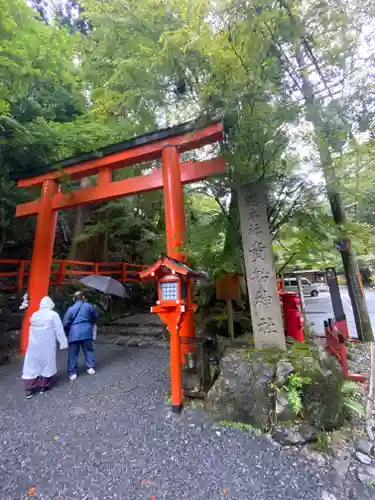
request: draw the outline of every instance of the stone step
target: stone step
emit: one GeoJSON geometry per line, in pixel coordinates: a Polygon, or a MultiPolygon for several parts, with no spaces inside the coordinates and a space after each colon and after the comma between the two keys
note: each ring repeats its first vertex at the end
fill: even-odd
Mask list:
{"type": "Polygon", "coordinates": [[[140,326],[145,327],[145,326],[152,327],[165,327],[165,326],[157,314],[147,313],[138,313],[132,315],[117,319],[111,322],[111,325],[116,325],[130,327],[136,327],[140,326]]]}
{"type": "Polygon", "coordinates": [[[141,326],[143,327],[147,326],[153,328],[163,328],[166,326],[162,323],[157,321],[148,322],[144,322],[146,323],[135,321],[128,321],[124,322],[116,321],[106,325],[106,326],[127,327],[137,327],[141,326]]]}
{"type": "Polygon", "coordinates": [[[95,342],[99,344],[107,344],[131,347],[149,348],[151,347],[168,348],[169,344],[168,340],[164,339],[158,339],[150,337],[128,336],[106,335],[101,336],[99,334],[95,342]]]}
{"type": "Polygon", "coordinates": [[[113,325],[98,325],[98,335],[108,335],[127,336],[125,337],[134,336],[143,337],[160,338],[165,338],[168,334],[167,329],[164,327],[159,325],[155,326],[149,325],[117,325],[111,324],[113,325]]]}

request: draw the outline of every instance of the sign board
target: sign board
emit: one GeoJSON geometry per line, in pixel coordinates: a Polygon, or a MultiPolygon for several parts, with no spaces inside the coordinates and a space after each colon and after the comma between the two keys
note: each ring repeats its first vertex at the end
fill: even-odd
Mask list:
{"type": "Polygon", "coordinates": [[[346,320],[339,288],[336,271],[333,267],[329,267],[331,268],[326,268],[326,277],[331,297],[332,304],[335,320],[337,321],[346,320]]]}
{"type": "Polygon", "coordinates": [[[216,295],[217,299],[222,300],[232,300],[236,299],[240,297],[240,275],[236,274],[226,274],[220,278],[216,280],[216,295]]]}
{"type": "Polygon", "coordinates": [[[348,250],[349,250],[349,244],[348,240],[344,240],[336,244],[336,246],[337,250],[342,252],[348,250]]]}
{"type": "Polygon", "coordinates": [[[274,265],[274,258],[272,250],[272,244],[267,215],[265,188],[261,183],[240,186],[238,190],[241,229],[250,305],[255,347],[259,349],[268,348],[286,349],[284,327],[274,265]]]}

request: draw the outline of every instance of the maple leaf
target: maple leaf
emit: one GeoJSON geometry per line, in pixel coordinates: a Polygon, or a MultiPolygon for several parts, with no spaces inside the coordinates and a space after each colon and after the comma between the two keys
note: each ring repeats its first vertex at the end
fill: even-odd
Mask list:
{"type": "Polygon", "coordinates": [[[27,496],[30,497],[36,497],[37,495],[36,487],[34,486],[27,489],[27,496]]]}

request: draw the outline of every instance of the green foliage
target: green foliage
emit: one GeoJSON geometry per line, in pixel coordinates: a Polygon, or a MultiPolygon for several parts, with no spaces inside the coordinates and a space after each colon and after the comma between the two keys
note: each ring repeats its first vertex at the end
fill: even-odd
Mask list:
{"type": "Polygon", "coordinates": [[[250,361],[252,361],[253,357],[256,353],[261,353],[261,354],[264,358],[266,362],[276,365],[277,361],[278,361],[284,357],[285,357],[285,351],[276,349],[259,349],[251,348],[247,353],[246,357],[250,361]]]}
{"type": "Polygon", "coordinates": [[[303,411],[303,403],[302,399],[303,391],[304,386],[311,383],[311,379],[307,377],[303,377],[297,373],[291,373],[289,376],[287,381],[283,388],[286,391],[289,402],[295,414],[296,415],[300,415],[303,411]]]}
{"type": "Polygon", "coordinates": [[[328,433],[323,430],[317,430],[315,442],[311,444],[315,449],[323,453],[327,454],[330,450],[330,440],[328,434],[328,433]]]}
{"type": "Polygon", "coordinates": [[[350,420],[356,418],[363,417],[365,413],[362,402],[361,403],[361,398],[358,392],[358,386],[356,382],[350,381],[344,381],[341,390],[343,398],[343,403],[344,411],[346,418],[350,420]]]}
{"type": "Polygon", "coordinates": [[[170,405],[172,404],[172,398],[170,393],[168,392],[166,392],[164,396],[165,400],[165,404],[170,405]]]}
{"type": "Polygon", "coordinates": [[[261,430],[253,427],[252,425],[243,423],[242,422],[228,421],[221,421],[220,424],[221,426],[229,428],[251,432],[259,436],[262,434],[261,430]]]}
{"type": "MultiPolygon", "coordinates": [[[[116,0],[105,2],[90,0],[57,2],[54,11],[39,0],[31,1],[37,13],[23,0],[0,1],[0,167],[0,248],[22,236],[21,246],[31,248],[30,223],[13,220],[14,205],[32,195],[13,194],[15,185],[9,181],[9,174],[87,151],[164,126],[194,118],[202,125],[213,118],[222,118],[225,126],[225,147],[222,152],[227,160],[226,174],[185,189],[188,229],[187,253],[193,266],[206,269],[214,278],[225,272],[243,272],[244,267],[235,187],[239,183],[265,181],[269,184],[269,216],[278,268],[289,262],[290,266],[309,267],[337,266],[340,261],[334,245],[344,229],[367,267],[374,265],[373,213],[374,190],[373,161],[374,143],[371,133],[375,123],[373,82],[365,71],[355,77],[355,70],[371,65],[372,56],[363,64],[357,36],[374,11],[373,2],[349,4],[341,0],[332,5],[326,2],[303,7],[295,1],[270,4],[261,0],[255,9],[238,0],[213,3],[196,0],[184,0],[180,2],[116,0]],[[306,180],[305,169],[319,162],[313,153],[322,151],[321,144],[327,145],[345,203],[358,202],[356,213],[349,212],[348,223],[338,229],[333,225],[322,190],[306,180]],[[314,75],[315,106],[300,98],[302,71],[298,70],[297,49],[302,46],[305,65],[314,75]],[[314,110],[319,113],[321,123],[313,136],[303,120],[310,120],[314,110]],[[366,141],[358,140],[359,132],[367,132],[366,141]]],[[[164,248],[164,213],[161,193],[151,193],[93,207],[77,240],[85,249],[106,247],[108,257],[150,263],[164,248]]],[[[121,178],[161,165],[155,162],[138,169],[124,169],[115,176],[121,178]]],[[[183,159],[197,159],[219,153],[207,148],[195,153],[184,153],[183,159]]],[[[61,180],[65,190],[76,189],[75,181],[67,178],[61,180]]],[[[65,216],[71,231],[74,217],[65,216]]]]}
{"type": "Polygon", "coordinates": [[[204,408],[204,402],[201,400],[195,399],[191,399],[184,405],[192,409],[200,409],[204,408]]]}

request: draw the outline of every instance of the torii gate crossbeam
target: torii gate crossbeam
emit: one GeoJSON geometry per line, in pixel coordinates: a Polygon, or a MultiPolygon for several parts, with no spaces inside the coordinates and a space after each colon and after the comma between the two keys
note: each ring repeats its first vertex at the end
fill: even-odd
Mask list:
{"type": "MultiPolygon", "coordinates": [[[[41,298],[48,294],[57,216],[58,210],[159,189],[163,187],[166,223],[167,255],[178,260],[185,260],[184,249],[186,228],[184,202],[183,184],[199,181],[212,175],[224,173],[225,161],[221,157],[201,162],[180,163],[180,154],[221,140],[224,136],[221,122],[217,122],[198,130],[194,122],[159,131],[106,147],[92,153],[68,159],[14,176],[19,188],[33,188],[41,186],[40,199],[18,205],[16,209],[17,218],[37,214],[37,221],[28,290],[30,302],[23,321],[20,350],[25,354],[28,343],[30,316],[38,309],[41,298]],[[162,158],[162,169],[157,169],[150,174],[133,177],[119,181],[112,181],[112,171],[123,167],[130,166],[159,158],[162,158]],[[61,186],[59,182],[68,176],[73,179],[77,179],[97,174],[97,185],[68,193],[61,192],[61,186]]],[[[194,317],[192,313],[184,323],[180,335],[190,337],[195,335],[194,317]]]]}

